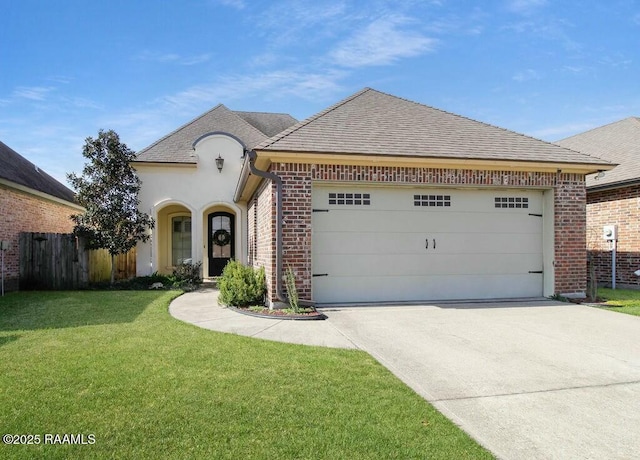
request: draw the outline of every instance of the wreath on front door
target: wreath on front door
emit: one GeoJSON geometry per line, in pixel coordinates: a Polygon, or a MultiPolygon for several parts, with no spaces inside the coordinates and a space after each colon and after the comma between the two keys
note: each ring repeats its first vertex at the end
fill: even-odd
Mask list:
{"type": "Polygon", "coordinates": [[[223,229],[219,229],[214,232],[213,237],[213,243],[219,246],[225,246],[231,243],[231,236],[229,232],[227,230],[223,229]]]}

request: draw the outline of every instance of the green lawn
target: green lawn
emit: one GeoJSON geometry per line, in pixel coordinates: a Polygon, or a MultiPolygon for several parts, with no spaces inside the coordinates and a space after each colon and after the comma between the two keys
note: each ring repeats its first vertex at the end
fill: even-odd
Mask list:
{"type": "Polygon", "coordinates": [[[617,311],[631,315],[640,316],[640,290],[614,289],[598,288],[598,296],[607,302],[605,309],[610,310],[617,311]]]}
{"type": "Polygon", "coordinates": [[[284,344],[207,331],[171,318],[166,308],[177,292],[137,291],[15,292],[0,299],[0,433],[40,435],[40,445],[0,445],[0,458],[91,458],[334,459],[461,459],[492,458],[490,454],[364,352],[284,344]],[[45,434],[83,434],[88,445],[44,445],[45,434]]]}

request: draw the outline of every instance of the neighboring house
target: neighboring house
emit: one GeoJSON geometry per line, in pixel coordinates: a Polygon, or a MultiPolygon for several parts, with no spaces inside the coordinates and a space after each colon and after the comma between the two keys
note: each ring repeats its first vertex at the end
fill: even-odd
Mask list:
{"type": "Polygon", "coordinates": [[[0,240],[9,242],[10,247],[5,253],[5,290],[17,290],[19,285],[19,232],[72,233],[74,225],[69,216],[78,213],[84,209],[75,203],[73,192],[0,141],[0,240]]]}
{"type": "Polygon", "coordinates": [[[603,235],[603,226],[616,225],[618,234],[616,261],[616,284],[620,287],[628,286],[639,287],[640,277],[634,274],[640,267],[640,118],[630,117],[623,120],[587,131],[558,142],[559,145],[608,160],[619,165],[599,178],[596,173],[586,177],[587,193],[587,245],[596,269],[596,277],[599,284],[612,285],[612,244],[606,241],[603,235]]]}
{"type": "MultiPolygon", "coordinates": [[[[607,161],[377,91],[367,88],[268,139],[247,139],[237,133],[243,121],[222,106],[227,124],[192,122],[140,153],[137,168],[143,181],[143,209],[159,219],[154,243],[138,249],[140,274],[168,268],[175,262],[190,258],[196,261],[213,250],[266,269],[269,304],[277,304],[284,300],[282,272],[290,266],[295,272],[300,299],[318,303],[345,303],[531,297],[554,295],[584,296],[586,285],[585,174],[613,167],[607,161]],[[192,217],[191,251],[174,252],[187,235],[177,224],[179,216],[192,217]],[[228,248],[213,241],[216,230],[229,230],[235,245],[228,248]],[[224,170],[218,174],[214,161],[219,155],[225,158],[224,170]],[[235,220],[211,223],[219,213],[226,213],[235,220]],[[243,145],[250,149],[243,158],[243,145]]],[[[205,276],[216,261],[204,256],[205,276]]]]}

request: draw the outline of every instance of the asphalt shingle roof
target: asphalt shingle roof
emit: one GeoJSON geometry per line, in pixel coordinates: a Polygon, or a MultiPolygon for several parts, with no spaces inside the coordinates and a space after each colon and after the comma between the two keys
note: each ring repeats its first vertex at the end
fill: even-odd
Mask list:
{"type": "Polygon", "coordinates": [[[74,192],[52,177],[2,142],[0,140],[0,178],[7,180],[12,182],[72,203],[74,203],[74,192]]]}
{"type": "Polygon", "coordinates": [[[136,161],[145,162],[196,163],[193,153],[193,142],[203,135],[213,132],[223,132],[231,134],[238,138],[249,148],[263,141],[269,137],[296,123],[294,118],[286,114],[278,114],[254,112],[235,112],[220,104],[209,111],[192,120],[154,143],[138,152],[136,161]]]}
{"type": "Polygon", "coordinates": [[[510,131],[368,88],[361,91],[325,110],[291,127],[257,146],[255,150],[319,153],[382,155],[460,159],[503,160],[592,164],[610,164],[600,159],[510,131]]]}
{"type": "MultiPolygon", "coordinates": [[[[267,136],[271,137],[285,130],[298,122],[299,121],[287,114],[270,113],[260,112],[253,112],[233,111],[239,116],[263,133],[267,136]]],[[[248,145],[248,147],[252,147],[255,145],[248,145]]]]}
{"type": "Polygon", "coordinates": [[[586,187],[595,187],[640,180],[640,117],[630,117],[620,121],[596,128],[586,132],[558,141],[558,145],[602,158],[618,164],[614,169],[606,172],[604,178],[596,179],[594,174],[586,177],[586,187]]]}

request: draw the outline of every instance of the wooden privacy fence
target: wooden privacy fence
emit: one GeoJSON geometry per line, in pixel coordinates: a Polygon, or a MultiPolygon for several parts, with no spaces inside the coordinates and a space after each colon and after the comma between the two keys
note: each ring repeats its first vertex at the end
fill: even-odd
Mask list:
{"type": "MultiPolygon", "coordinates": [[[[88,250],[89,258],[89,283],[110,281],[111,271],[111,256],[107,250],[103,249],[97,250],[88,250]]],[[[128,279],[136,276],[136,249],[134,248],[127,253],[116,256],[115,262],[116,269],[115,274],[115,280],[124,279],[128,279]]]]}
{"type": "MultiPolygon", "coordinates": [[[[20,290],[45,289],[73,289],[86,288],[90,283],[110,280],[111,266],[111,257],[106,249],[88,250],[83,239],[71,234],[45,233],[32,233],[22,232],[19,240],[20,252],[20,290]]],[[[135,276],[135,248],[128,253],[116,257],[116,279],[125,279],[135,276]]]]}

